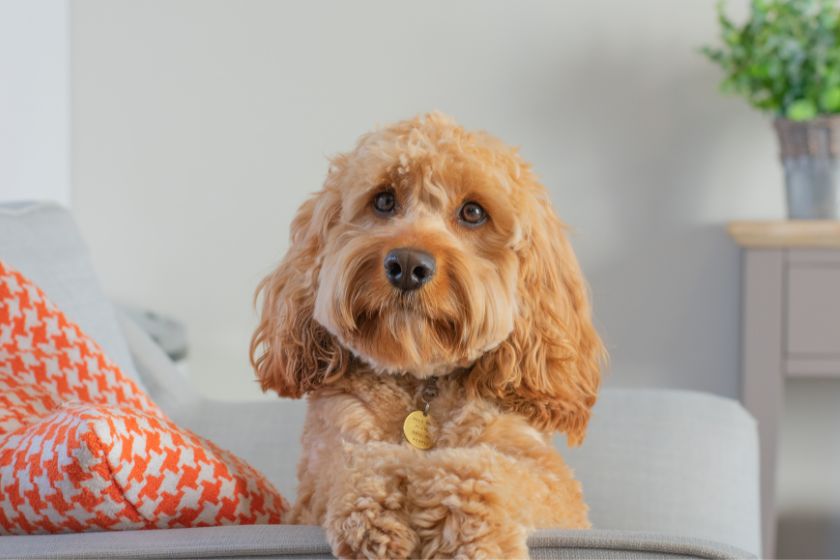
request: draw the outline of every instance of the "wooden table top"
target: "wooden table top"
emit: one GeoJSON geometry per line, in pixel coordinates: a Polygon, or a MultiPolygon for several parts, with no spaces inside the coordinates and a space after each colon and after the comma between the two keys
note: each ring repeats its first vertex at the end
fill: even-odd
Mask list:
{"type": "Polygon", "coordinates": [[[820,248],[840,248],[840,221],[834,220],[769,220],[767,221],[733,221],[728,224],[727,230],[731,237],[741,246],[752,248],[782,248],[797,247],[820,248]]]}

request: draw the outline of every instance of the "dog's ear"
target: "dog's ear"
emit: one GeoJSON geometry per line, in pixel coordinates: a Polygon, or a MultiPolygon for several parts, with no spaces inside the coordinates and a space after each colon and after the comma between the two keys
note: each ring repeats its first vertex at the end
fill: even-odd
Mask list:
{"type": "Polygon", "coordinates": [[[567,238],[565,228],[552,210],[546,190],[526,171],[519,181],[525,191],[520,215],[523,231],[522,244],[518,247],[519,273],[517,292],[517,312],[512,333],[501,345],[478,359],[468,379],[468,386],[484,395],[499,399],[503,408],[523,414],[539,429],[565,432],[570,445],[579,445],[583,440],[591,409],[595,402],[600,381],[600,367],[605,355],[601,341],[592,324],[587,288],[576,257],[567,238]]]}
{"type": "Polygon", "coordinates": [[[346,371],[350,360],[350,354],[341,347],[329,332],[314,320],[313,314],[321,264],[321,255],[327,233],[338,218],[340,210],[339,193],[326,187],[303,204],[292,223],[290,248],[278,267],[258,284],[256,298],[261,300],[261,319],[251,341],[250,352],[251,361],[263,390],[275,390],[282,396],[297,398],[325,382],[337,379],[346,371]]]}

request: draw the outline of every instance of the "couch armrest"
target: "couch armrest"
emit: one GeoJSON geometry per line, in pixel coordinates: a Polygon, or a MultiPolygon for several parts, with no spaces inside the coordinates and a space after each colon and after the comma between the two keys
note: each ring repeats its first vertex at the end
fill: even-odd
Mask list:
{"type": "MultiPolygon", "coordinates": [[[[590,507],[590,517],[595,528],[626,531],[662,533],[727,543],[756,555],[760,553],[759,467],[757,432],[754,419],[735,401],[703,393],[669,390],[604,390],[594,411],[587,439],[580,448],[562,451],[583,485],[584,495],[590,507]]],[[[565,446],[558,437],[558,448],[565,446]]]]}

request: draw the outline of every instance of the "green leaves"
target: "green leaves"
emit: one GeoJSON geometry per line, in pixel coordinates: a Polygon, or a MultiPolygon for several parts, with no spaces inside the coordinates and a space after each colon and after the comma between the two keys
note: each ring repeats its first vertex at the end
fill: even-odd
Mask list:
{"type": "Polygon", "coordinates": [[[816,117],[818,113],[817,107],[815,103],[808,99],[800,99],[788,105],[785,112],[785,116],[790,119],[796,121],[803,121],[812,119],[816,117]]]}
{"type": "Polygon", "coordinates": [[[827,111],[833,113],[840,112],[840,87],[836,86],[825,91],[822,95],[820,105],[827,111]]]}
{"type": "Polygon", "coordinates": [[[741,94],[754,107],[796,120],[809,120],[821,114],[840,113],[840,11],[835,0],[752,0],[750,19],[739,25],[729,19],[725,12],[725,0],[719,0],[717,11],[722,46],[702,48],[702,52],[725,71],[721,86],[723,91],[741,94]]]}

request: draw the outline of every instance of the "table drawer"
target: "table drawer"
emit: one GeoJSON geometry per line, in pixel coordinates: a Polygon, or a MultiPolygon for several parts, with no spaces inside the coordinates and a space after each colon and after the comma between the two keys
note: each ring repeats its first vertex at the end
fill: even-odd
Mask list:
{"type": "Polygon", "coordinates": [[[807,358],[840,359],[840,264],[826,263],[791,263],[787,276],[787,338],[786,347],[789,358],[807,358]]]}

